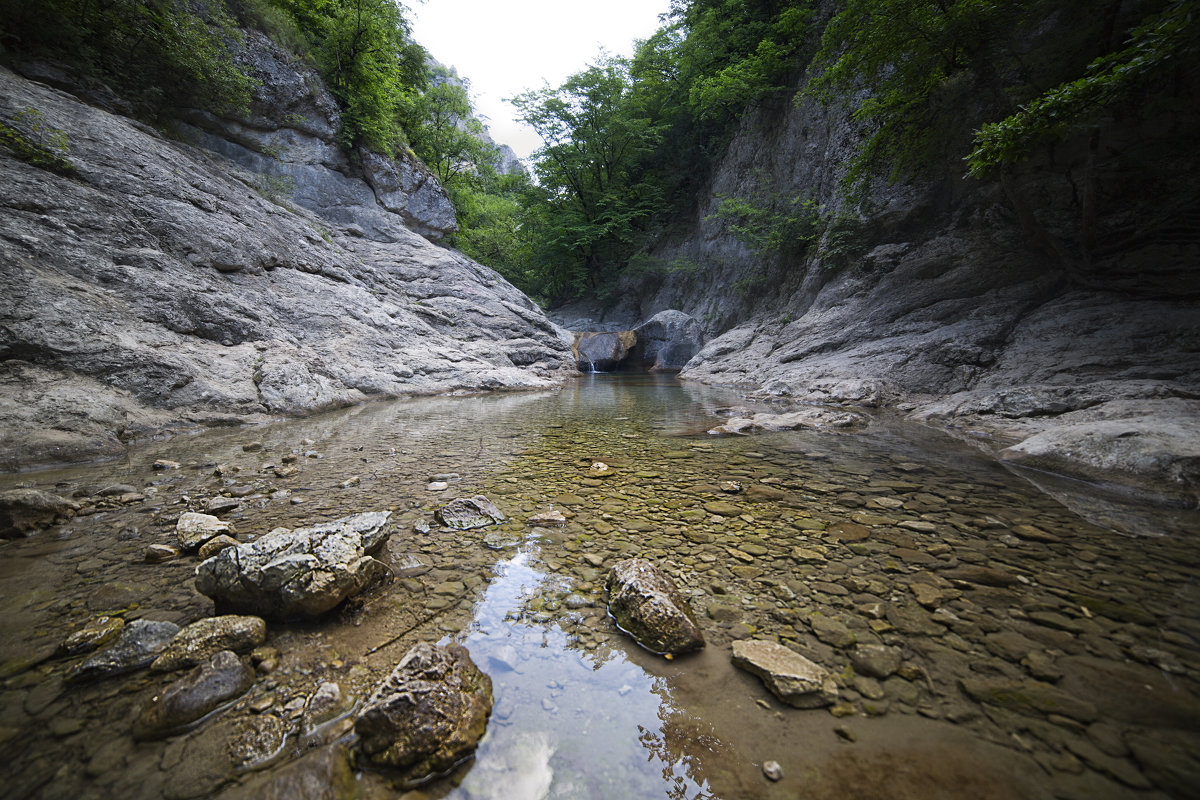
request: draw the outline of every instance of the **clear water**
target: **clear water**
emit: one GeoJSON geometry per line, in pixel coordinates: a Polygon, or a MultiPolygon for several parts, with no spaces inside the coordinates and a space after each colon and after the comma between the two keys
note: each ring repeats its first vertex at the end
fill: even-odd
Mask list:
{"type": "Polygon", "coordinates": [[[493,682],[497,704],[476,758],[449,775],[408,791],[384,774],[362,771],[355,779],[364,797],[455,798],[1134,797],[1186,796],[1198,782],[1200,659],[1195,512],[1161,512],[1122,503],[1089,487],[1035,476],[1053,495],[1001,467],[977,449],[924,429],[880,417],[862,434],[795,432],[741,438],[709,437],[720,409],[745,402],[737,396],[660,377],[592,375],[557,393],[426,399],[374,404],[301,420],[142,443],[123,461],[1,477],[0,489],[24,484],[78,497],[92,512],[30,538],[0,544],[0,755],[7,768],[2,797],[214,797],[293,766],[303,754],[336,741],[352,745],[352,710],[415,641],[460,641],[493,682]],[[51,657],[63,637],[101,613],[189,622],[214,611],[191,584],[194,556],[148,565],[142,558],[149,543],[171,542],[177,515],[222,492],[241,496],[241,506],[226,517],[242,537],[367,510],[392,509],[395,528],[386,556],[399,576],[318,622],[270,626],[279,664],[240,700],[167,742],[134,743],[127,731],[140,706],[174,677],[141,673],[78,687],[62,681],[77,660],[51,657]],[[701,654],[669,661],[639,649],[605,615],[603,581],[609,564],[635,554],[653,559],[676,578],[702,620],[709,645],[701,654]],[[731,666],[729,643],[745,637],[777,639],[837,674],[842,698],[834,709],[800,711],[779,703],[756,678],[731,666]],[[490,497],[510,518],[501,526],[463,533],[413,528],[453,496],[490,497]],[[904,653],[901,671],[881,681],[856,674],[848,659],[856,644],[884,643],[904,653]],[[303,704],[324,681],[337,682],[346,700],[340,718],[311,720],[303,704]],[[1024,690],[982,703],[963,688],[975,680],[1008,681],[1024,690]],[[962,582],[963,569],[999,570],[1011,586],[962,582]],[[531,528],[527,518],[555,508],[569,517],[563,528],[531,528]],[[298,475],[279,479],[273,469],[287,453],[297,456],[298,475]],[[96,494],[115,482],[133,486],[140,498],[96,494]],[[1051,687],[1059,706],[1024,691],[1035,684],[1051,687]],[[784,779],[774,783],[762,774],[766,760],[780,763],[784,779]],[[440,473],[458,473],[444,492],[426,487],[440,473]],[[152,470],[161,457],[183,463],[179,470],[152,470]],[[1063,696],[1092,707],[1061,706],[1063,696]],[[1051,537],[1030,538],[1026,524],[1051,537]]]}

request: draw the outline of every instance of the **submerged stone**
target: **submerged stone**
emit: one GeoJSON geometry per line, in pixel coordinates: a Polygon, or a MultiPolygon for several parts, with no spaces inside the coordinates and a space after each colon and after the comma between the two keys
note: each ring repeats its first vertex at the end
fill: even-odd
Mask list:
{"type": "Polygon", "coordinates": [[[101,616],[90,621],[81,628],[68,636],[59,646],[57,654],[64,656],[73,656],[92,651],[116,638],[125,626],[125,620],[119,617],[101,616]]]}
{"type": "Polygon", "coordinates": [[[457,530],[465,530],[484,527],[504,521],[506,516],[488,499],[480,494],[470,498],[456,498],[435,511],[435,517],[441,525],[457,530]]]}
{"type": "Polygon", "coordinates": [[[26,535],[53,524],[59,519],[70,516],[81,508],[78,504],[54,494],[34,489],[14,489],[0,492],[0,538],[13,538],[26,535]]]}
{"type": "Polygon", "coordinates": [[[748,639],[733,642],[733,664],[761,678],[768,689],[783,702],[798,708],[810,709],[832,704],[837,698],[837,687],[828,671],[792,650],[772,641],[748,639]]]}
{"type": "Polygon", "coordinates": [[[398,770],[407,781],[415,782],[447,770],[472,753],[484,734],[493,703],[491,679],[474,664],[465,648],[457,645],[441,646],[420,642],[409,651],[372,695],[355,721],[354,729],[359,738],[358,747],[364,758],[374,766],[398,770]]]}
{"type": "Polygon", "coordinates": [[[616,563],[609,572],[606,584],[609,595],[608,609],[620,629],[632,636],[640,645],[655,653],[676,655],[695,651],[705,647],[704,636],[687,601],[681,594],[671,578],[645,559],[634,558],[616,563]]]}
{"type": "Polygon", "coordinates": [[[148,666],[180,630],[179,626],[165,621],[136,620],[125,625],[114,644],[90,657],[75,667],[68,675],[69,682],[83,682],[126,673],[148,666]]]}

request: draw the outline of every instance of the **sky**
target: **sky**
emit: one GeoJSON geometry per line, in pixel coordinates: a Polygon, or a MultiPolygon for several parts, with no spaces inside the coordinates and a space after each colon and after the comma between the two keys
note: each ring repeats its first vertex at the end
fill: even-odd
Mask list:
{"type": "Polygon", "coordinates": [[[547,82],[556,88],[570,75],[581,70],[596,58],[602,48],[613,55],[632,55],[634,39],[647,39],[659,26],[658,16],[667,10],[670,0],[408,0],[414,39],[442,64],[455,67],[460,77],[467,79],[476,114],[485,120],[495,142],[511,146],[522,159],[543,143],[532,129],[515,120],[516,109],[503,100],[529,89],[539,89],[547,82]]]}

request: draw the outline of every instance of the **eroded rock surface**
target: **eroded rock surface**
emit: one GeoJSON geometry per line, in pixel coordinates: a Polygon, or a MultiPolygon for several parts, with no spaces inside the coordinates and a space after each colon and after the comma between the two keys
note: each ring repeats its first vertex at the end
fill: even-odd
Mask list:
{"type": "Polygon", "coordinates": [[[348,597],[360,592],[386,573],[386,568],[369,555],[379,549],[390,534],[387,524],[391,512],[368,512],[313,526],[294,530],[278,528],[250,543],[227,548],[198,566],[196,572],[196,589],[215,600],[219,608],[273,618],[313,617],[332,609],[348,597]]]}
{"type": "Polygon", "coordinates": [[[371,764],[400,771],[408,780],[418,781],[432,774],[447,770],[472,753],[485,731],[492,706],[492,680],[475,666],[465,648],[457,645],[441,646],[422,643],[411,648],[370,698],[355,722],[354,729],[359,738],[359,749],[371,764]]]}
{"type": "Polygon", "coordinates": [[[631,635],[640,645],[655,653],[676,655],[695,651],[705,647],[704,637],[687,600],[682,595],[671,578],[645,559],[635,558],[622,561],[614,565],[609,572],[606,585],[609,594],[608,609],[620,628],[631,635]]]}
{"type": "MultiPolygon", "coordinates": [[[[549,322],[536,305],[493,271],[432,243],[404,225],[413,215],[390,211],[376,200],[398,203],[390,184],[418,181],[374,168],[375,185],[322,166],[336,146],[321,143],[337,121],[309,105],[293,108],[295,137],[256,118],[242,123],[238,142],[204,132],[209,151],[157,136],[151,129],[0,69],[0,119],[10,121],[25,108],[38,109],[43,129],[63,131],[78,175],[68,179],[0,152],[0,363],[0,464],[8,467],[121,453],[129,440],[161,429],[310,412],[385,397],[467,390],[550,388],[575,372],[568,333],[549,322]],[[371,220],[338,216],[355,208],[370,209],[371,220]],[[308,192],[326,204],[315,213],[306,207],[308,192]],[[280,145],[280,158],[252,150],[280,145]],[[319,167],[327,173],[325,183],[308,181],[319,167]]],[[[287,84],[310,96],[302,77],[287,84]]],[[[415,187],[405,203],[424,202],[415,187]]]]}
{"type": "Polygon", "coordinates": [[[261,617],[251,616],[225,615],[205,618],[184,627],[171,641],[167,647],[151,665],[153,670],[168,671],[193,666],[207,660],[220,651],[245,652],[265,642],[267,629],[265,621],[261,617]]]}

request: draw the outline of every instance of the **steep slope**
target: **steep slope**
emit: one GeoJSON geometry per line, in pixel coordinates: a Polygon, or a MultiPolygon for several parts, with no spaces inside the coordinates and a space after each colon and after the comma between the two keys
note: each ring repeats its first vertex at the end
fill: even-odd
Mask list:
{"type": "MultiPolygon", "coordinates": [[[[313,160],[282,165],[320,211],[317,175],[353,191],[322,217],[264,188],[262,173],[247,172],[231,159],[173,140],[124,117],[86,105],[72,96],[5,71],[0,72],[0,116],[33,142],[62,132],[74,173],[61,175],[0,151],[0,463],[6,468],[120,452],[127,439],[169,426],[225,422],[317,410],[379,397],[467,390],[549,388],[571,373],[570,340],[523,295],[489,269],[430,242],[405,226],[413,214],[386,208],[366,181],[336,172],[313,160]]],[[[253,152],[243,144],[219,138],[245,164],[253,152]]],[[[206,142],[219,150],[210,124],[206,142]]]]}
{"type": "Polygon", "coordinates": [[[1200,275],[1195,266],[1200,256],[1200,201],[1192,180],[1198,164],[1183,132],[1194,128],[1196,114],[1177,108],[1148,117],[1132,116],[1106,138],[1094,259],[1084,271],[1042,246],[1047,239],[1068,240],[1080,217],[1079,191],[1087,154],[1066,144],[1016,171],[1007,187],[964,180],[958,154],[950,153],[931,177],[894,185],[878,180],[870,188],[870,209],[827,225],[819,245],[800,256],[763,255],[750,250],[715,213],[723,197],[809,197],[831,212],[857,207],[839,181],[862,138],[845,107],[802,103],[755,113],[743,123],[689,230],[651,254],[662,264],[683,265],[652,284],[629,288],[624,316],[644,318],[673,307],[694,315],[713,337],[682,373],[685,379],[750,387],[783,399],[896,407],[915,419],[962,431],[1014,461],[1091,478],[1131,483],[1189,505],[1200,493],[1200,275]]]}

